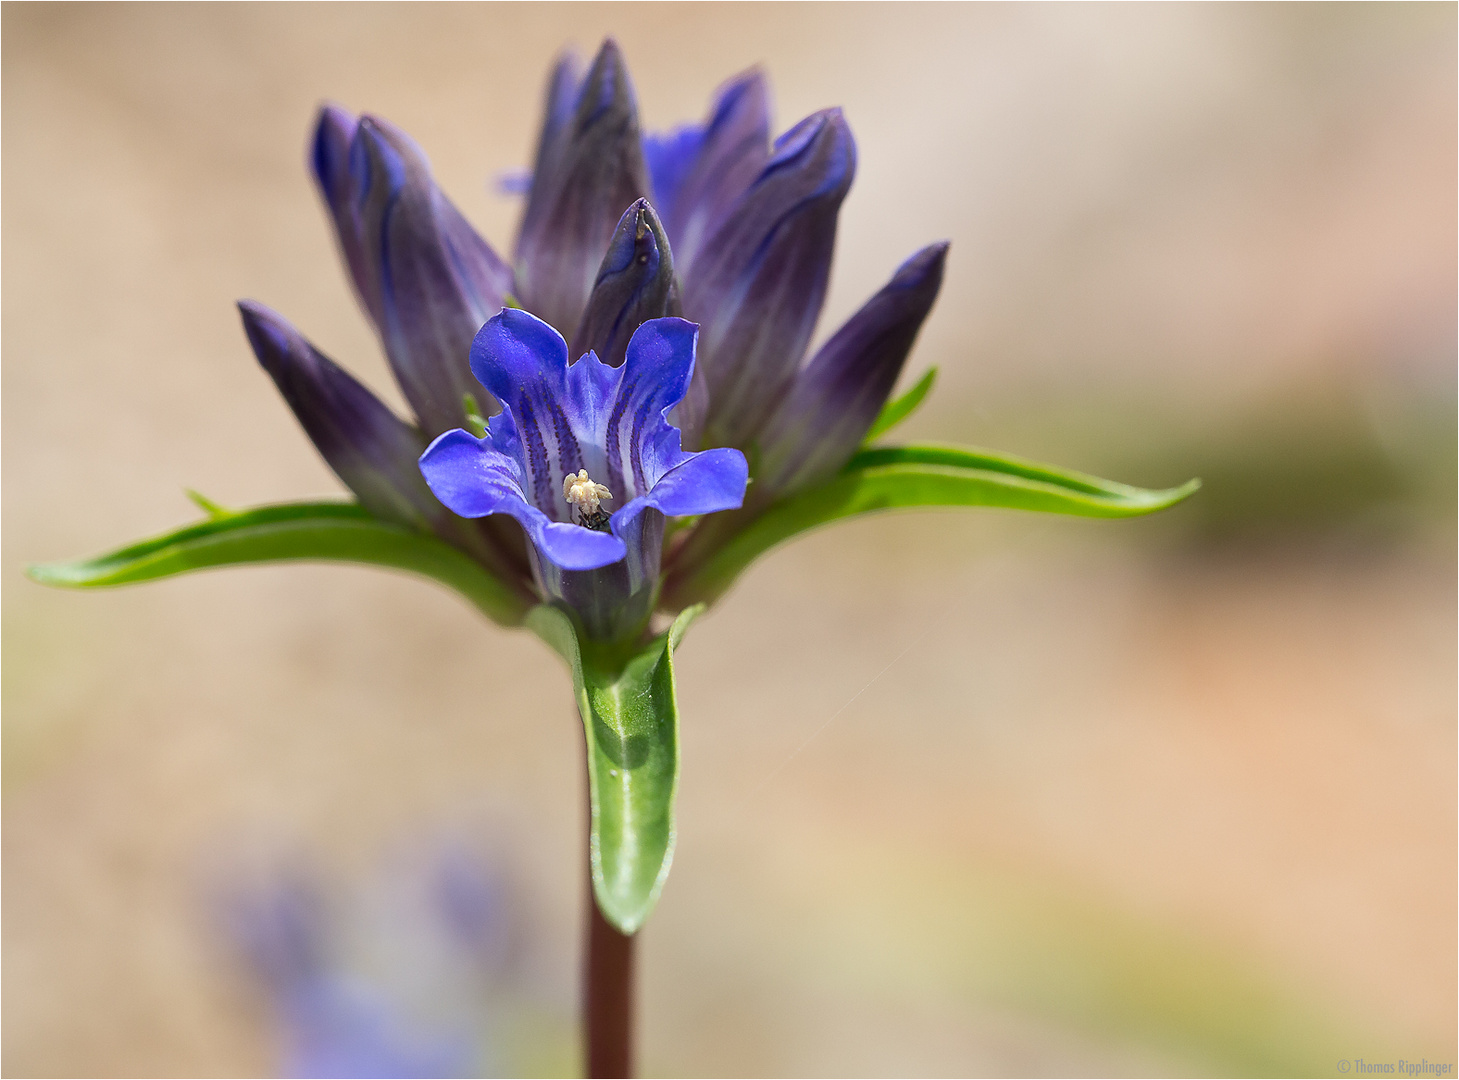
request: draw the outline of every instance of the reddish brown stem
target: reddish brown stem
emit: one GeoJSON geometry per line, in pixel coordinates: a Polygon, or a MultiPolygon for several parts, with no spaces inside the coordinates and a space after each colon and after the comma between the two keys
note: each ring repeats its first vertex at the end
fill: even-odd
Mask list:
{"type": "Polygon", "coordinates": [[[633,997],[634,937],[620,932],[605,919],[592,896],[590,888],[584,995],[584,1019],[588,1078],[625,1078],[633,1076],[633,997]]]}

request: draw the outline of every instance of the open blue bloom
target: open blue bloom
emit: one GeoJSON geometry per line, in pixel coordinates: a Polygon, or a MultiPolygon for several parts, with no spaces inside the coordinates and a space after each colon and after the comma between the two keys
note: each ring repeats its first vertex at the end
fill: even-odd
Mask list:
{"type": "Polygon", "coordinates": [[[569,366],[567,344],[555,329],[526,311],[506,309],[485,324],[471,345],[471,372],[503,406],[480,439],[460,428],[440,435],[419,462],[429,487],[447,508],[467,519],[505,513],[519,521],[533,544],[534,568],[543,592],[576,608],[595,637],[637,629],[652,609],[665,516],[694,516],[741,506],[749,471],[742,452],[726,448],[693,453],[681,449],[680,433],[665,415],[683,399],[693,374],[697,327],[681,319],[664,318],[642,323],[628,342],[624,365],[612,368],[591,352],[569,366]],[[573,499],[571,479],[597,486],[597,493],[573,499]],[[599,503],[611,499],[617,510],[606,514],[599,503]],[[621,562],[619,573],[600,573],[621,562]]]}

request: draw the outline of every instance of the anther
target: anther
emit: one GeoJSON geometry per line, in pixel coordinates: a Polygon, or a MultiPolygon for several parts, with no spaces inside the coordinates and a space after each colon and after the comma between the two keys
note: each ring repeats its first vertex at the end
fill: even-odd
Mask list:
{"type": "Polygon", "coordinates": [[[580,524],[590,528],[600,528],[602,522],[606,521],[607,515],[600,510],[600,501],[613,498],[607,487],[591,480],[586,470],[581,468],[576,475],[570,473],[564,478],[563,491],[564,497],[571,506],[577,509],[580,524]]]}

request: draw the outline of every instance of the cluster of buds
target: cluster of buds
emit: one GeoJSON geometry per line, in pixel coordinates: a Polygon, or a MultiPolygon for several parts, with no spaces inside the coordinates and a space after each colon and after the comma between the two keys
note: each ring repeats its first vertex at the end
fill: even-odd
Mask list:
{"type": "Polygon", "coordinates": [[[732,79],[718,92],[705,120],[659,136],[640,133],[634,93],[618,47],[610,39],[584,74],[569,55],[553,71],[523,218],[511,263],[496,254],[437,187],[421,149],[388,122],[327,105],[319,116],[311,161],[350,274],[414,417],[403,421],[275,313],[253,302],[240,305],[253,348],[329,464],[372,514],[436,533],[530,598],[567,604],[592,638],[626,639],[643,632],[667,572],[685,577],[772,503],[833,475],[854,453],[888,396],[941,283],[946,244],[923,248],[808,360],[806,353],[825,297],[840,206],[855,174],[855,143],[839,109],[813,113],[772,142],[766,83],[757,70],[732,79]],[[740,508],[711,532],[695,519],[665,551],[665,517],[694,517],[740,508]],[[475,407],[495,414],[482,428],[475,407]]]}

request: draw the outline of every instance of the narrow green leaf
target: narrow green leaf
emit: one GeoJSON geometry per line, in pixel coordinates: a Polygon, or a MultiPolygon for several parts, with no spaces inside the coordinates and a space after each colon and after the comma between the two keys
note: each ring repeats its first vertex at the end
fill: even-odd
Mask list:
{"type": "Polygon", "coordinates": [[[184,490],[188,499],[211,518],[216,519],[233,515],[235,511],[222,506],[194,489],[188,488],[184,490]]]}
{"type": "Polygon", "coordinates": [[[1190,495],[1199,487],[1198,479],[1167,490],[1140,489],[990,451],[958,447],[915,446],[867,449],[858,453],[840,475],[769,508],[696,566],[686,580],[671,580],[664,594],[667,605],[711,600],[721,594],[750,562],[770,548],[796,534],[847,517],[880,511],[929,507],[998,507],[1105,518],[1138,516],[1169,507],[1190,495]]]}
{"type": "Polygon", "coordinates": [[[556,606],[540,605],[529,612],[525,623],[568,663],[586,736],[591,816],[590,867],[596,901],[607,920],[627,935],[638,931],[654,907],[669,872],[675,840],[674,803],[678,778],[678,723],[673,654],[692,620],[704,609],[701,604],[681,612],[668,631],[632,655],[613,654],[582,640],[573,619],[556,606]]]}
{"type": "Polygon", "coordinates": [[[1076,493],[1105,498],[1140,508],[1114,514],[1097,514],[1091,516],[1127,516],[1165,507],[1189,494],[1200,486],[1198,481],[1163,491],[1152,491],[982,448],[935,444],[862,448],[845,466],[845,472],[887,465],[930,465],[991,472],[1047,484],[1076,493]],[[1182,493],[1168,501],[1159,501],[1174,492],[1182,493]],[[1146,507],[1153,496],[1160,505],[1146,507]]]}
{"type": "Polygon", "coordinates": [[[863,440],[864,445],[872,442],[904,420],[918,408],[931,390],[938,372],[937,366],[932,366],[924,375],[909,391],[886,404],[879,413],[863,440]]]}
{"type": "Polygon", "coordinates": [[[519,625],[528,607],[523,597],[465,554],[437,538],[378,520],[354,502],[288,503],[214,515],[208,520],[89,559],[30,566],[26,574],[41,584],[74,588],[108,587],[153,580],[205,568],[261,562],[292,561],[348,561],[391,567],[430,577],[458,591],[491,619],[504,625],[519,625]]]}

